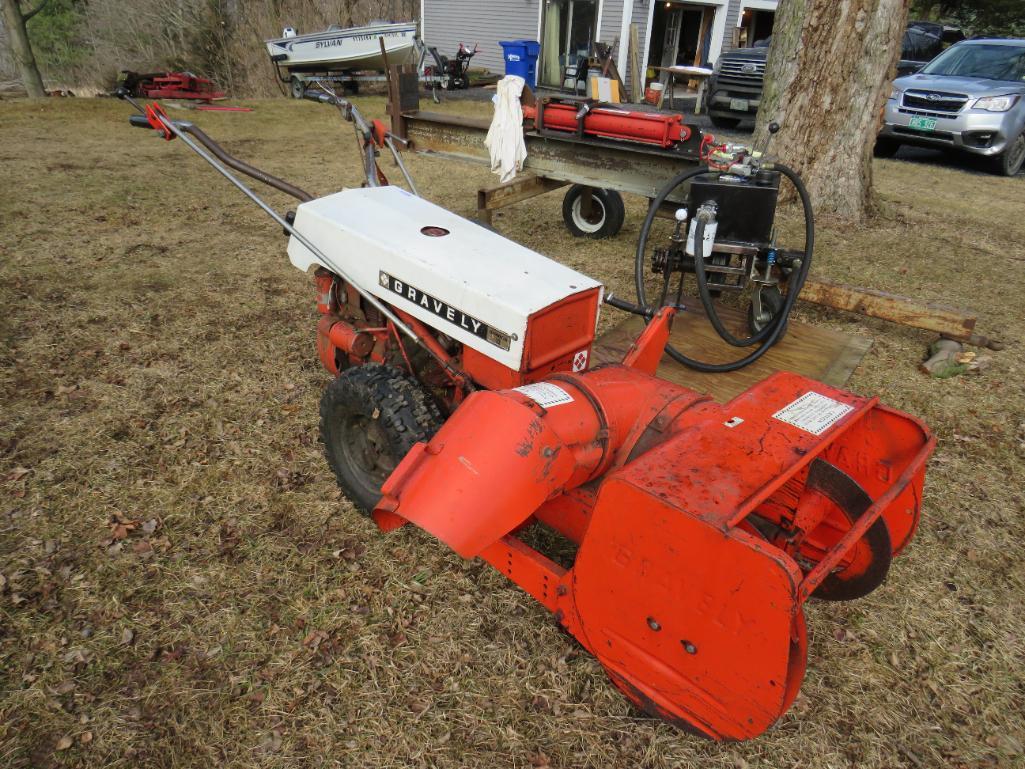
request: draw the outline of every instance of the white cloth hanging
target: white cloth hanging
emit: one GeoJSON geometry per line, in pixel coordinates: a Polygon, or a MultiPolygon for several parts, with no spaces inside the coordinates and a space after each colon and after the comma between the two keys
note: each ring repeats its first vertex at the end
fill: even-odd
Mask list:
{"type": "Polygon", "coordinates": [[[485,142],[490,154],[492,171],[498,174],[502,183],[512,180],[518,171],[522,170],[527,153],[523,137],[523,118],[520,99],[525,83],[524,78],[508,74],[497,83],[497,92],[494,101],[495,112],[485,142]]]}

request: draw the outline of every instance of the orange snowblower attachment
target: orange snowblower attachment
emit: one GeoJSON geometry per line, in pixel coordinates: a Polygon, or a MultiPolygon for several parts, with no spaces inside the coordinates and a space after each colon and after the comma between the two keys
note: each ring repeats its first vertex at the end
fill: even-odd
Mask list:
{"type": "MultiPolygon", "coordinates": [[[[760,734],[784,713],[796,697],[805,670],[807,646],[803,607],[809,596],[844,600],[866,595],[884,580],[892,558],[909,542],[919,520],[925,463],[935,442],[921,422],[877,403],[792,374],[779,372],[724,405],[624,364],[558,376],[516,389],[471,394],[430,442],[411,450],[387,481],[374,517],[384,529],[412,521],[467,558],[480,556],[532,595],[599,660],[616,686],[643,711],[713,739],[746,739],[760,734]],[[577,545],[574,563],[566,568],[525,543],[517,534],[531,521],[550,527],[577,545]]],[[[648,359],[634,350],[627,361],[648,359]]]]}

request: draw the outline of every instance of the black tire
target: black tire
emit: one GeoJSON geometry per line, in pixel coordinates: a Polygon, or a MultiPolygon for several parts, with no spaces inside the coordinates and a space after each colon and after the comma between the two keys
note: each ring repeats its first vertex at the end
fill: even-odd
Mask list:
{"type": "Polygon", "coordinates": [[[306,88],[304,83],[298,77],[293,75],[290,79],[290,93],[293,99],[302,99],[304,96],[306,88]]]}
{"type": "Polygon", "coordinates": [[[901,147],[901,143],[892,139],[879,136],[876,140],[873,151],[873,156],[881,158],[893,158],[897,153],[901,147]]]}
{"type": "Polygon", "coordinates": [[[1021,132],[1014,140],[1009,141],[1005,151],[990,160],[992,171],[999,175],[1011,177],[1016,176],[1025,164],[1025,132],[1021,132]]]}
{"type": "Polygon", "coordinates": [[[397,464],[417,442],[429,440],[444,421],[440,411],[430,395],[413,379],[392,368],[377,363],[370,363],[347,369],[330,383],[322,396],[320,408],[320,431],[327,461],[342,491],[363,513],[370,513],[380,498],[380,487],[397,464]]]}
{"type": "Polygon", "coordinates": [[[622,228],[625,218],[625,205],[621,195],[614,190],[599,188],[591,188],[591,216],[583,217],[581,210],[581,197],[588,186],[576,184],[570,187],[563,200],[562,213],[566,225],[571,234],[577,237],[588,237],[597,239],[615,236],[622,228]]]}
{"type": "Polygon", "coordinates": [[[723,116],[710,115],[710,120],[713,126],[720,129],[727,130],[736,129],[741,123],[741,118],[721,117],[723,116]]]}
{"type": "MultiPolygon", "coordinates": [[[[767,317],[755,318],[754,313],[754,300],[748,305],[747,317],[748,327],[751,334],[758,333],[777,317],[784,305],[784,296],[777,286],[768,286],[761,290],[763,310],[767,313],[767,317]]],[[[786,325],[777,338],[777,344],[786,334],[786,325]]]]}

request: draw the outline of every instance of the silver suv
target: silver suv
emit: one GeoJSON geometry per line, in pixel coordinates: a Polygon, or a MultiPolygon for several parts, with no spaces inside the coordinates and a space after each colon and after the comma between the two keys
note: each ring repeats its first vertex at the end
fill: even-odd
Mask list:
{"type": "Polygon", "coordinates": [[[892,157],[902,144],[954,149],[987,157],[995,172],[1009,176],[1017,175],[1025,161],[1025,40],[982,39],[959,42],[946,50],[915,74],[896,79],[885,108],[884,123],[876,144],[876,155],[884,157],[892,157]]]}

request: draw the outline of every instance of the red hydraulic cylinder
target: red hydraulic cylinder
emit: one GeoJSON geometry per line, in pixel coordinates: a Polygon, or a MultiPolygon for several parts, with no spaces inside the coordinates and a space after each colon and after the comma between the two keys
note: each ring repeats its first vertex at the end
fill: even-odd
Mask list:
{"type": "MultiPolygon", "coordinates": [[[[583,116],[583,134],[591,136],[633,141],[669,148],[680,142],[688,141],[691,136],[691,129],[682,122],[683,118],[678,114],[651,113],[603,108],[593,108],[583,116]]],[[[578,114],[580,106],[568,103],[549,102],[537,107],[523,106],[524,118],[537,120],[540,112],[542,125],[537,127],[556,131],[577,132],[579,127],[578,114]]]]}

